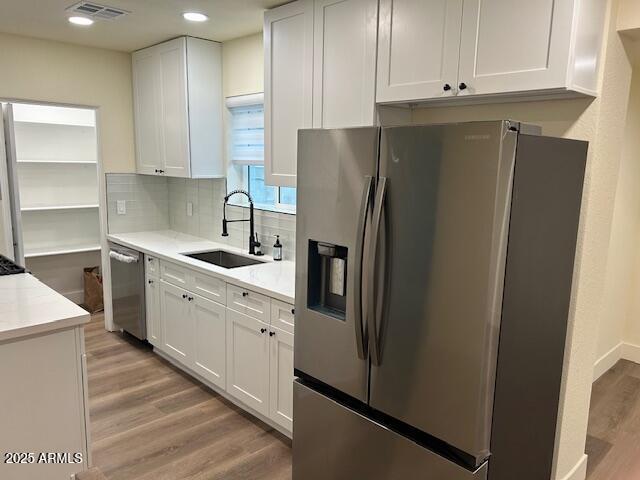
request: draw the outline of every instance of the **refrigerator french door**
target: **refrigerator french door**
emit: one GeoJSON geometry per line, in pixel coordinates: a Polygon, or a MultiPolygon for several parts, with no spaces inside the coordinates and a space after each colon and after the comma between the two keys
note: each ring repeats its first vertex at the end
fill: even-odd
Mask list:
{"type": "MultiPolygon", "coordinates": [[[[506,421],[495,427],[495,420],[521,411],[506,391],[503,411],[495,413],[498,365],[506,364],[504,378],[517,383],[508,366],[518,364],[517,355],[498,360],[505,295],[507,254],[527,256],[527,242],[509,245],[513,206],[530,197],[535,200],[518,218],[531,216],[536,220],[527,228],[540,228],[543,202],[547,202],[549,224],[559,228],[549,233],[548,251],[570,258],[547,273],[570,281],[554,291],[538,291],[567,309],[587,144],[561,140],[564,150],[551,149],[538,159],[551,139],[523,134],[526,127],[508,120],[459,124],[330,130],[304,130],[299,132],[296,285],[296,335],[294,366],[299,379],[294,386],[294,480],[366,478],[370,479],[423,478],[429,480],[503,478],[499,469],[491,470],[497,436],[516,437],[506,421]],[[549,181],[539,174],[516,177],[518,168],[549,169],[548,160],[554,158],[568,167],[553,179],[561,186],[545,193],[549,181]],[[536,138],[533,142],[519,141],[522,137],[536,138]],[[523,187],[538,181],[530,192],[523,187]],[[563,207],[554,208],[554,202],[563,201],[563,207]]],[[[539,375],[540,387],[551,400],[542,404],[543,423],[555,422],[553,396],[560,393],[558,374],[539,375]]],[[[553,312],[551,327],[539,334],[550,338],[565,337],[566,313],[561,307],[553,312]]],[[[548,463],[554,445],[531,449],[548,463]]],[[[522,341],[519,330],[505,335],[511,341],[522,341]]],[[[512,471],[512,478],[529,478],[512,471]]]]}

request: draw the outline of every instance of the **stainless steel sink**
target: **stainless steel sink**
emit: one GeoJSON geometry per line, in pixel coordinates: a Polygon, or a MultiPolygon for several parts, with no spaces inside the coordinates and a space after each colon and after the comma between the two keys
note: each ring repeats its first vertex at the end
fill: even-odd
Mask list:
{"type": "Polygon", "coordinates": [[[228,269],[265,263],[264,261],[249,257],[232,253],[224,250],[214,250],[210,251],[188,254],[182,254],[188,257],[219,266],[228,269]]]}

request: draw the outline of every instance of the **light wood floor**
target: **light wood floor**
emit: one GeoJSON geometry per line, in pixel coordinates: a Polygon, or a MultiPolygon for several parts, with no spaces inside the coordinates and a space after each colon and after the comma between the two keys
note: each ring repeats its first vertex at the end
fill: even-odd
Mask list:
{"type": "Polygon", "coordinates": [[[640,365],[628,361],[622,360],[612,369],[603,375],[593,386],[587,439],[588,469],[588,480],[640,480],[640,365]]]}
{"type": "Polygon", "coordinates": [[[291,478],[291,458],[290,441],[270,427],[247,414],[209,389],[179,371],[153,353],[151,349],[117,334],[105,332],[102,315],[97,315],[85,328],[88,369],[93,462],[94,468],[77,477],[81,480],[152,480],[205,479],[282,480],[291,478]]]}
{"type": "MultiPolygon", "coordinates": [[[[85,328],[89,381],[92,446],[94,468],[79,476],[78,480],[163,480],[196,479],[289,480],[291,476],[291,460],[290,441],[280,434],[173,367],[141,344],[120,335],[105,332],[102,315],[97,315],[85,328]]],[[[587,441],[588,480],[640,480],[640,365],[622,360],[593,385],[587,441]]]]}

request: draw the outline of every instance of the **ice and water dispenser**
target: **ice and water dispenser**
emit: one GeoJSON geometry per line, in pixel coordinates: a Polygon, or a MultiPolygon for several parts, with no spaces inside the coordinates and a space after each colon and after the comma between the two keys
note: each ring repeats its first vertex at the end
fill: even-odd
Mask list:
{"type": "Polygon", "coordinates": [[[346,310],[346,295],[348,248],[346,247],[313,240],[309,240],[308,261],[308,292],[307,296],[308,308],[344,321],[346,310]]]}

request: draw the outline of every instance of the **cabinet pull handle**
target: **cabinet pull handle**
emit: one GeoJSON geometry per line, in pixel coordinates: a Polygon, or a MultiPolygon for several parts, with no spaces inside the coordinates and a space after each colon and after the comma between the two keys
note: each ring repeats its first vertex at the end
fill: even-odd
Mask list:
{"type": "Polygon", "coordinates": [[[149,279],[148,282],[148,284],[153,284],[154,283],[153,280],[149,279]]]}
{"type": "Polygon", "coordinates": [[[188,301],[193,301],[194,299],[194,297],[188,297],[188,301]]]}
{"type": "Polygon", "coordinates": [[[291,314],[295,315],[295,308],[292,308],[291,310],[291,314]]]}
{"type": "Polygon", "coordinates": [[[452,88],[450,84],[446,83],[445,85],[444,83],[443,90],[446,92],[450,91],[452,88]]]}
{"type": "Polygon", "coordinates": [[[184,299],[188,298],[188,295],[187,294],[183,294],[182,297],[184,299]]]}
{"type": "Polygon", "coordinates": [[[269,334],[272,338],[274,336],[277,334],[273,331],[270,331],[269,334]]]}
{"type": "Polygon", "coordinates": [[[152,262],[153,260],[153,258],[148,258],[148,262],[152,262]]]}
{"type": "Polygon", "coordinates": [[[459,84],[459,89],[462,90],[468,89],[467,88],[467,87],[466,83],[463,82],[459,84]]]}
{"type": "Polygon", "coordinates": [[[248,296],[248,292],[244,291],[243,290],[242,295],[243,297],[247,297],[248,296]]]}
{"type": "Polygon", "coordinates": [[[267,331],[266,328],[261,328],[260,332],[263,334],[267,331]]]}

